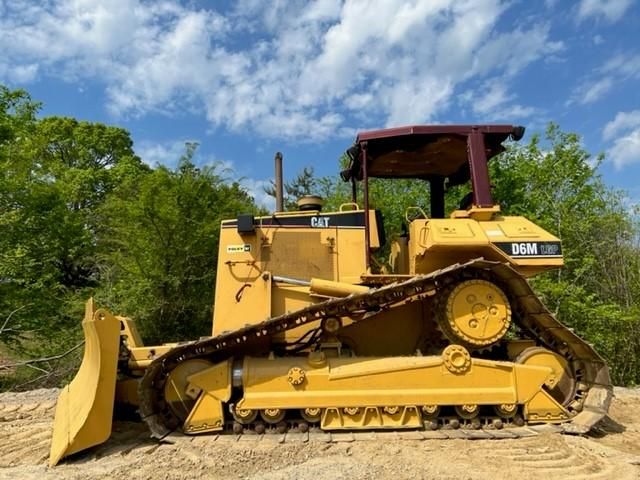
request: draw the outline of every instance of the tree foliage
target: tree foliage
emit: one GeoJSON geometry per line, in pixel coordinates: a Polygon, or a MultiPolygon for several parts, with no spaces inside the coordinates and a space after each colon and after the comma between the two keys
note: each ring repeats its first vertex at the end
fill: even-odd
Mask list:
{"type": "Polygon", "coordinates": [[[11,91],[3,87],[0,91],[0,264],[0,319],[11,319],[3,329],[1,341],[23,355],[47,355],[61,348],[66,348],[79,340],[78,320],[82,318],[83,302],[99,284],[96,260],[97,246],[95,231],[97,209],[125,173],[142,173],[147,169],[134,153],[128,132],[120,128],[62,118],[36,118],[39,107],[24,91],[11,91]]]}
{"type": "Polygon", "coordinates": [[[229,183],[217,173],[217,167],[197,168],[192,161],[194,150],[190,146],[174,171],[160,166],[137,182],[125,182],[106,201],[101,211],[101,285],[99,299],[112,308],[136,319],[147,342],[177,341],[210,334],[212,314],[213,290],[217,265],[218,242],[221,220],[235,216],[239,212],[250,212],[255,209],[251,197],[236,183],[229,183]]]}
{"type": "MultiPolygon", "coordinates": [[[[193,164],[194,145],[189,146],[177,169],[150,168],[135,154],[130,134],[122,128],[58,117],[38,118],[39,105],[24,91],[0,88],[0,354],[21,357],[53,357],[77,344],[82,338],[80,324],[85,300],[92,294],[119,313],[138,318],[147,341],[164,341],[191,338],[209,333],[220,220],[241,211],[254,211],[253,200],[235,183],[230,184],[211,167],[199,169],[193,164]]],[[[0,385],[32,381],[35,374],[53,384],[76,368],[77,353],[63,369],[59,364],[17,372],[13,380],[0,374],[0,385]]]]}
{"type": "MultiPolygon", "coordinates": [[[[297,203],[298,199],[306,195],[314,194],[317,184],[317,178],[315,177],[313,167],[304,167],[302,171],[291,181],[283,183],[283,206],[285,210],[297,210],[297,203]]],[[[276,183],[272,181],[270,185],[264,188],[264,192],[276,199],[276,183]]]]}

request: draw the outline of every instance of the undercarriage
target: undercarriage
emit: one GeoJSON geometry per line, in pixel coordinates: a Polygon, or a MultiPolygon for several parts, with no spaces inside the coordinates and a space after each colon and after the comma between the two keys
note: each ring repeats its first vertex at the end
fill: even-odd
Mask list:
{"type": "MultiPolygon", "coordinates": [[[[282,432],[289,428],[335,430],[385,429],[498,428],[542,423],[561,424],[564,432],[585,433],[606,413],[611,397],[611,386],[605,362],[587,344],[552,317],[531,290],[526,280],[505,264],[476,260],[343,298],[332,299],[225,335],[176,347],[149,366],[139,384],[140,414],[158,439],[176,430],[189,434],[216,431],[240,433],[249,428],[259,433],[273,427],[282,432]],[[381,311],[390,311],[409,302],[431,302],[443,294],[450,297],[462,285],[462,293],[494,296],[503,291],[504,298],[494,298],[487,304],[500,316],[512,309],[507,328],[493,328],[476,338],[456,330],[456,321],[445,323],[446,313],[434,319],[447,345],[436,356],[417,352],[405,356],[365,357],[340,352],[338,342],[312,345],[305,355],[276,356],[273,351],[262,357],[250,356],[270,345],[276,335],[304,324],[351,316],[364,323],[381,311]]],[[[329,333],[339,339],[339,331],[329,333]]]]}

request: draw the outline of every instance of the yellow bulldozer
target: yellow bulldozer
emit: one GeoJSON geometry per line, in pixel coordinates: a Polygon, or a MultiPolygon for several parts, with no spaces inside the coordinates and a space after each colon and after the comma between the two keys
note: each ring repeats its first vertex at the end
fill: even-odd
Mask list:
{"type": "Polygon", "coordinates": [[[526,278],[563,266],[561,240],[523,217],[503,215],[492,197],[487,162],[504,150],[503,141],[521,139],[525,128],[508,125],[450,125],[404,127],[361,132],[346,153],[350,163],[340,176],[352,186],[352,201],[331,212],[324,212],[319,197],[304,197],[298,211],[283,211],[281,157],[276,172],[277,212],[267,216],[240,215],[221,224],[212,336],[176,344],[144,346],[131,318],[116,316],[88,301],[83,326],[86,341],[83,361],[75,378],[61,392],[56,409],[50,458],[51,466],[67,456],[108,440],[114,409],[119,403],[133,405],[156,439],[177,432],[185,434],[306,431],[375,430],[388,429],[496,431],[538,424],[554,424],[566,432],[585,433],[606,414],[613,394],[607,366],[593,348],[554,318],[530,288],[526,278]],[[379,260],[386,238],[381,211],[370,207],[369,183],[372,178],[420,178],[429,186],[429,213],[414,205],[405,206],[405,233],[390,241],[388,259],[379,260]],[[457,208],[445,217],[445,189],[467,183],[472,189],[457,208]]]}

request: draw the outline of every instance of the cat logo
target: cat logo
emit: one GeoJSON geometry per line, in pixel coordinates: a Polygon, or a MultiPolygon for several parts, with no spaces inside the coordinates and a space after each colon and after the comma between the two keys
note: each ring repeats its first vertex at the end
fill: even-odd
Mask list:
{"type": "Polygon", "coordinates": [[[324,217],[314,216],[316,217],[311,217],[311,221],[310,223],[311,227],[316,228],[327,228],[329,227],[329,223],[330,217],[324,217]]]}

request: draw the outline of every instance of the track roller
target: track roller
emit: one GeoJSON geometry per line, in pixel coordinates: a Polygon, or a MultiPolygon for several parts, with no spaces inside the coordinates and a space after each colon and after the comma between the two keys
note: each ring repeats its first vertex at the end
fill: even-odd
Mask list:
{"type": "Polygon", "coordinates": [[[479,412],[479,409],[478,405],[472,404],[466,404],[464,405],[455,406],[455,410],[457,415],[466,420],[470,420],[478,416],[479,412]]]}
{"type": "Polygon", "coordinates": [[[494,410],[496,414],[500,417],[504,419],[510,419],[514,417],[517,413],[518,409],[516,404],[502,404],[500,405],[494,406],[494,410]]]}
{"type": "Polygon", "coordinates": [[[262,419],[266,422],[270,424],[278,424],[284,420],[286,413],[285,409],[274,408],[272,409],[265,409],[260,411],[260,415],[262,419]]]}
{"type": "Polygon", "coordinates": [[[247,409],[242,409],[232,408],[231,411],[233,417],[237,422],[245,425],[252,423],[256,420],[259,411],[247,409]]]}
{"type": "Polygon", "coordinates": [[[300,410],[300,414],[303,419],[307,422],[313,424],[317,423],[321,420],[322,410],[319,408],[306,408],[300,410]]]}

